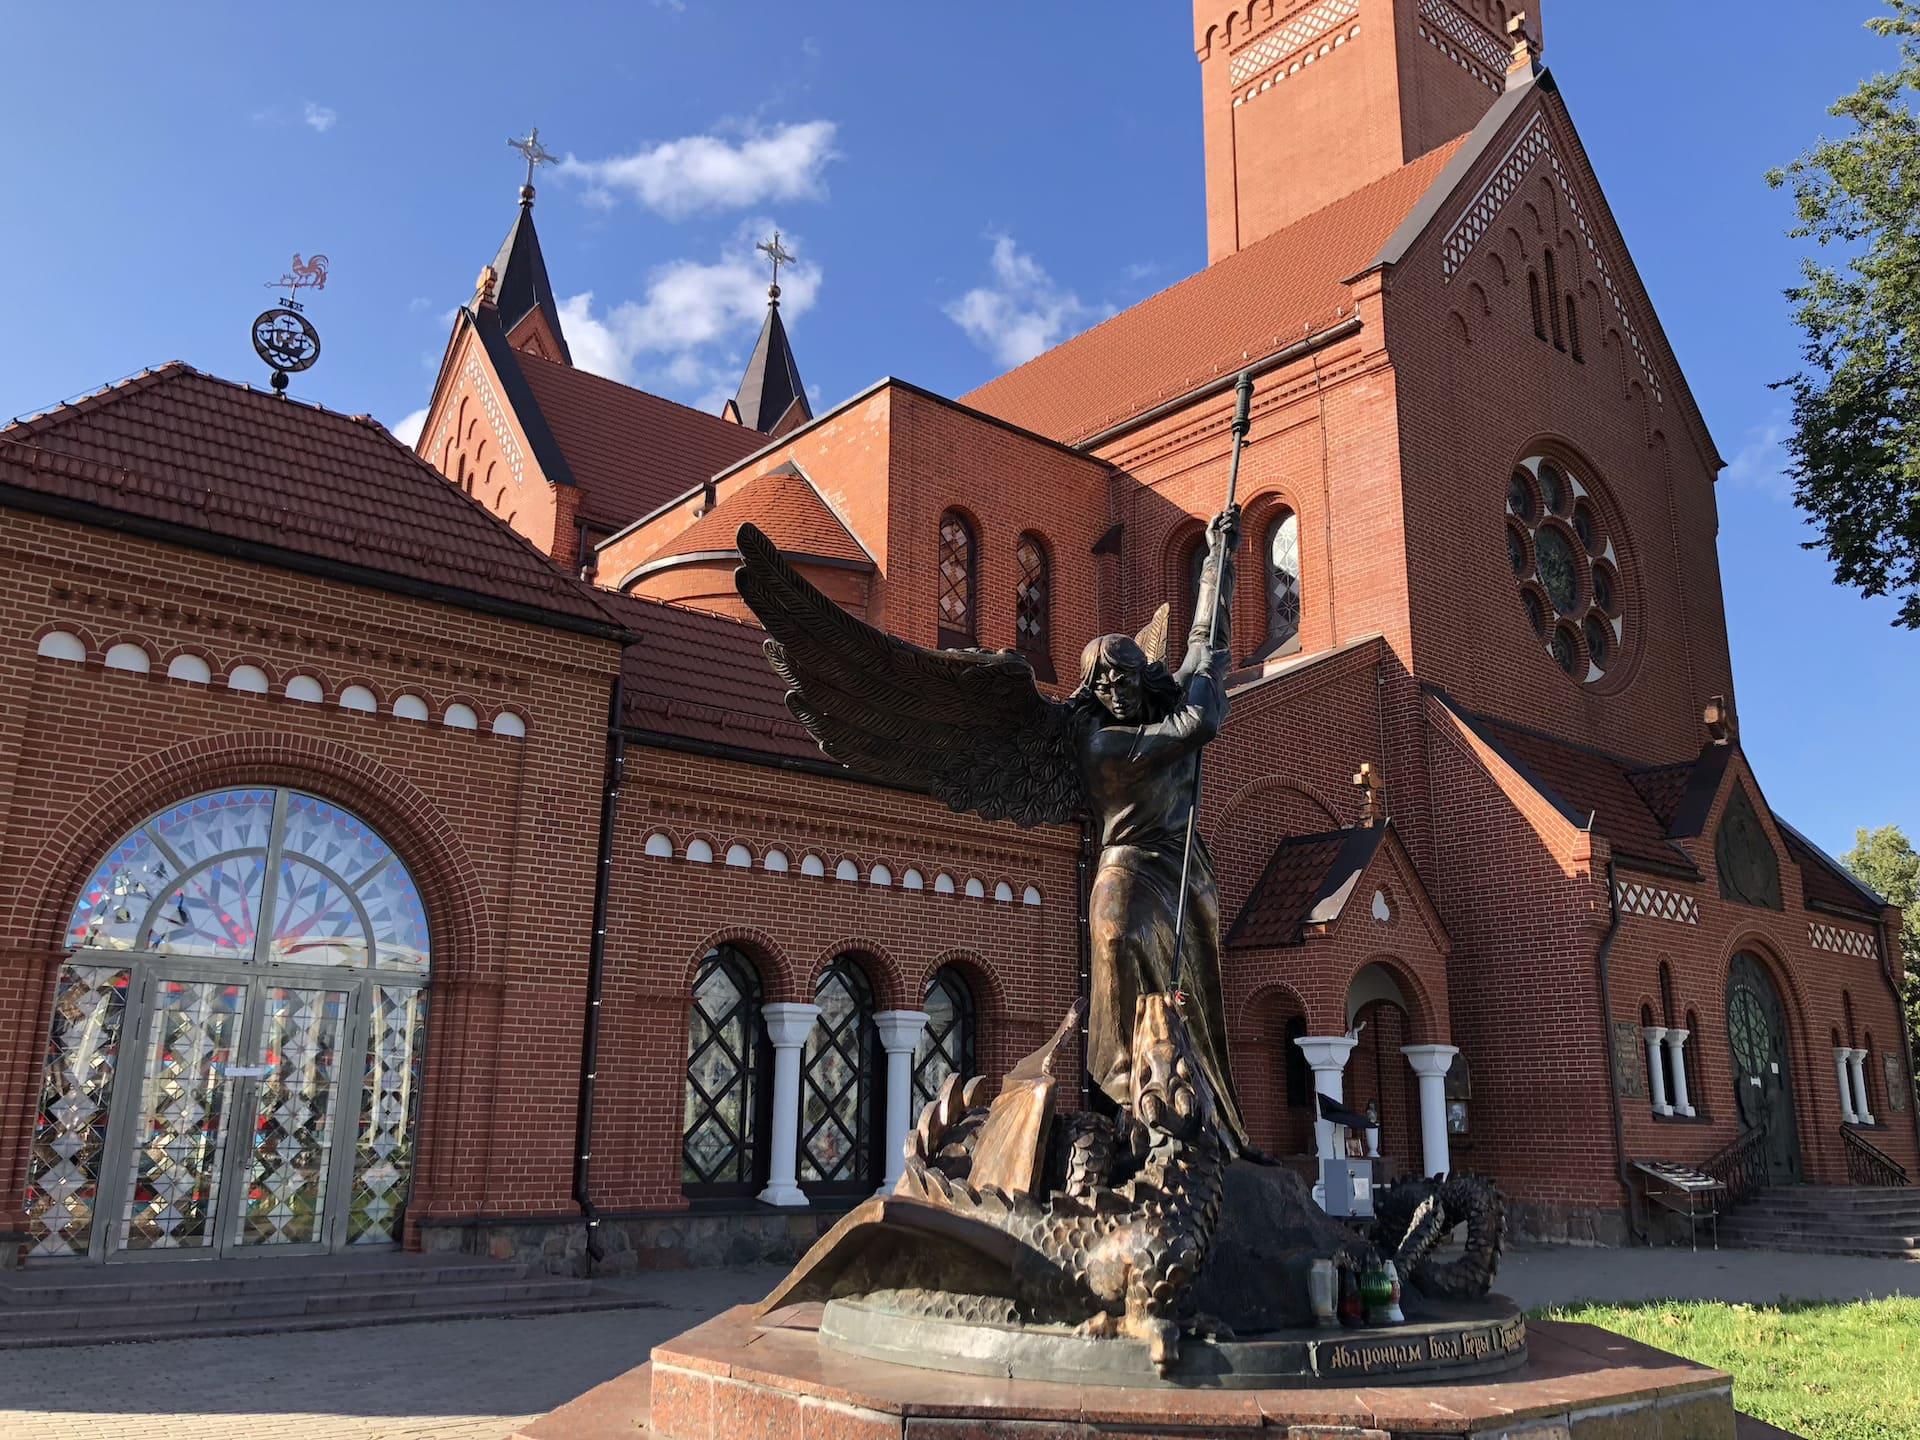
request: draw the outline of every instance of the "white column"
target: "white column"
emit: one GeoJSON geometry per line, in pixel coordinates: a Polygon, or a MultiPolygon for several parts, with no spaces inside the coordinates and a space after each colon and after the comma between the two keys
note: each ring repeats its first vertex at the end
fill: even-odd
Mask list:
{"type": "Polygon", "coordinates": [[[1669,1028],[1665,1037],[1673,1080],[1672,1108],[1675,1114],[1691,1117],[1695,1116],[1696,1112],[1690,1101],[1683,1048],[1691,1033],[1686,1028],[1669,1028]]]}
{"type": "Polygon", "coordinates": [[[1843,1120],[1847,1123],[1858,1123],[1858,1116],[1853,1103],[1853,1088],[1850,1065],[1852,1051],[1848,1047],[1838,1046],[1833,1049],[1843,1120]]]}
{"type": "Polygon", "coordinates": [[[816,1004],[774,1003],[763,1006],[761,1011],[774,1052],[772,1127],[770,1146],[769,1183],[760,1194],[759,1200],[777,1206],[807,1206],[808,1200],[797,1184],[797,1142],[799,1122],[801,1050],[821,1010],[816,1004]]]}
{"type": "Polygon", "coordinates": [[[903,1172],[905,1143],[912,1120],[912,1067],[913,1057],[929,1018],[927,1012],[902,1010],[875,1013],[874,1023],[886,1055],[886,1118],[885,1139],[886,1169],[881,1193],[891,1192],[903,1172]]]}
{"type": "MultiPolygon", "coordinates": [[[[1332,1037],[1297,1037],[1295,1043],[1302,1051],[1313,1072],[1316,1092],[1343,1104],[1343,1075],[1345,1065],[1358,1040],[1352,1036],[1332,1037]]],[[[1334,1123],[1320,1118],[1316,1101],[1315,1116],[1316,1150],[1322,1163],[1334,1156],[1333,1137],[1334,1123]]],[[[1315,1186],[1315,1199],[1324,1204],[1324,1169],[1315,1186]]]]}
{"type": "Polygon", "coordinates": [[[1452,1045],[1429,1044],[1401,1047],[1417,1077],[1423,1157],[1423,1175],[1428,1178],[1446,1175],[1450,1170],[1449,1144],[1446,1121],[1445,1078],[1459,1049],[1452,1045]]]}
{"type": "Polygon", "coordinates": [[[1674,1112],[1667,1096],[1665,1078],[1665,1067],[1662,1060],[1663,1041],[1667,1033],[1666,1027],[1652,1026],[1643,1028],[1642,1032],[1646,1042],[1650,1085],[1652,1097],[1652,1107],[1656,1114],[1670,1115],[1674,1112]]]}
{"type": "Polygon", "coordinates": [[[1854,1105],[1859,1123],[1869,1125],[1876,1123],[1869,1107],[1869,1093],[1864,1066],[1870,1052],[1863,1048],[1857,1048],[1850,1051],[1855,1099],[1854,1105]]]}

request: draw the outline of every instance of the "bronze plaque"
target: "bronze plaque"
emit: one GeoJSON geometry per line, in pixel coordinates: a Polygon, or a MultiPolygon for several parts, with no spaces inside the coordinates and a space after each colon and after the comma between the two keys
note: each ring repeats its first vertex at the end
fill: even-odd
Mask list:
{"type": "Polygon", "coordinates": [[[1892,1113],[1903,1114],[1909,1110],[1911,1092],[1900,1056],[1886,1052],[1882,1057],[1889,1108],[1892,1113]]]}
{"type": "Polygon", "coordinates": [[[1445,1333],[1415,1334],[1402,1338],[1386,1338],[1325,1343],[1316,1346],[1316,1372],[1323,1377],[1362,1377],[1420,1370],[1432,1365],[1476,1364],[1519,1352],[1525,1345],[1525,1321],[1515,1318],[1492,1324],[1445,1333]]]}
{"type": "Polygon", "coordinates": [[[1642,1034],[1639,1026],[1631,1021],[1614,1021],[1613,1026],[1613,1060],[1619,1096],[1623,1099],[1645,1099],[1647,1095],[1645,1070],[1642,1049],[1642,1034]]]}

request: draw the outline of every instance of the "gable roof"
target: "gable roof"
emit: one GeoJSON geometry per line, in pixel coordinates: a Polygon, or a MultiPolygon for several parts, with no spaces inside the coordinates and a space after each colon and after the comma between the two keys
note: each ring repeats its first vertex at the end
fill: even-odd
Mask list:
{"type": "Polygon", "coordinates": [[[741,522],[753,521],[785,555],[819,558],[869,570],[875,568],[871,557],[802,472],[789,462],[754,478],[712,508],[647,561],[647,566],[678,556],[732,552],[741,522]]]}
{"type": "Polygon", "coordinates": [[[356,583],[623,639],[624,629],[591,588],[570,576],[367,417],[350,417],[206,375],[176,360],[83,399],[0,429],[0,501],[356,583]]]}
{"type": "Polygon", "coordinates": [[[767,315],[734,400],[742,425],[769,436],[798,401],[801,423],[812,416],[776,297],[770,298],[767,315]]]}
{"type": "Polygon", "coordinates": [[[1289,837],[1279,844],[1235,920],[1224,944],[1230,948],[1286,947],[1302,943],[1308,925],[1328,924],[1339,918],[1362,875],[1391,827],[1353,827],[1312,835],[1289,837]]]}
{"type": "Polygon", "coordinates": [[[1366,269],[1387,238],[1428,191],[1464,140],[1463,136],[1149,298],[961,397],[963,403],[1070,444],[1080,440],[1345,321],[1349,278],[1366,269]]]}
{"type": "Polygon", "coordinates": [[[618,530],[679,496],[769,443],[758,431],[567,365],[522,352],[513,357],[582,494],[580,518],[618,530]]]}
{"type": "Polygon", "coordinates": [[[1859,880],[1840,862],[1776,814],[1773,818],[1791,856],[1801,870],[1805,900],[1810,907],[1838,909],[1877,919],[1887,902],[1876,892],[1859,880]]]}
{"type": "Polygon", "coordinates": [[[504,329],[508,331],[535,309],[539,309],[560,349],[562,358],[571,365],[572,357],[561,323],[532,216],[532,190],[525,186],[516,218],[492,265],[496,273],[495,302],[504,329]]]}

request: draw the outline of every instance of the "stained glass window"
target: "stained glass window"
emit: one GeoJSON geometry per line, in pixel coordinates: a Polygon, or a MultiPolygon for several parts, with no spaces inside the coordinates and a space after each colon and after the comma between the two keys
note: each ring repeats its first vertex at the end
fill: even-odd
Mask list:
{"type": "Polygon", "coordinates": [[[1050,568],[1045,545],[1033,534],[1022,534],[1016,549],[1019,578],[1016,600],[1016,646],[1037,660],[1048,656],[1050,644],[1050,568]]]}
{"type": "Polygon", "coordinates": [[[733,946],[721,946],[707,952],[696,975],[689,1019],[687,1068],[684,1099],[682,1184],[690,1190],[751,1187],[756,1179],[758,1116],[760,1106],[762,1033],[760,981],[750,958],[733,946]]]}
{"type": "Polygon", "coordinates": [[[928,1021],[914,1055],[912,1118],[936,1098],[947,1077],[958,1073],[964,1081],[975,1073],[974,1007],[970,989],[959,973],[947,966],[935,973],[923,1001],[928,1021]]]}
{"type": "Polygon", "coordinates": [[[1266,639],[1263,656],[1285,653],[1298,647],[1302,610],[1298,517],[1291,509],[1281,509],[1269,526],[1265,551],[1266,609],[1266,639]]]}
{"type": "Polygon", "coordinates": [[[1555,664],[1574,680],[1596,682],[1620,666],[1628,634],[1621,608],[1619,559],[1606,522],[1608,507],[1596,484],[1556,461],[1533,456],[1510,473],[1506,503],[1507,558],[1519,587],[1525,616],[1555,664]]]}
{"type": "Polygon", "coordinates": [[[803,1183],[859,1189],[872,1186],[872,1122],[876,1085],[872,990],[863,972],[851,958],[841,957],[820,977],[814,992],[820,1014],[803,1047],[799,1177],[803,1183]]]}
{"type": "Polygon", "coordinates": [[[976,631],[975,600],[977,549],[973,528],[965,517],[954,511],[948,511],[941,518],[939,530],[939,625],[941,646],[952,648],[972,646],[976,631]]]}
{"type": "Polygon", "coordinates": [[[32,1143],[26,1209],[35,1239],[33,1256],[86,1255],[91,1244],[102,1175],[103,1148],[120,1049],[130,971],[124,967],[69,964],[62,967],[54,1002],[50,1036],[43,1069],[42,1090],[32,1143]]]}

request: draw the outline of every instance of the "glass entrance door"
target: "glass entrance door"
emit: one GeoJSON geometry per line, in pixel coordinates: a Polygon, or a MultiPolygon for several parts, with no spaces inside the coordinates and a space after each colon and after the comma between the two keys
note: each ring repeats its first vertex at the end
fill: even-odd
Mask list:
{"type": "Polygon", "coordinates": [[[342,1065],[364,1016],[362,985],[303,984],[278,976],[169,971],[156,969],[141,995],[135,1054],[140,1057],[138,1099],[108,1139],[109,1181],[119,1181],[108,1202],[107,1253],[115,1258],[171,1252],[229,1254],[254,1248],[296,1254],[328,1248],[337,1226],[338,1197],[352,1184],[350,1147],[335,1144],[341,1126],[353,1122],[343,1103],[344,1082],[354,1078],[342,1065]]]}

